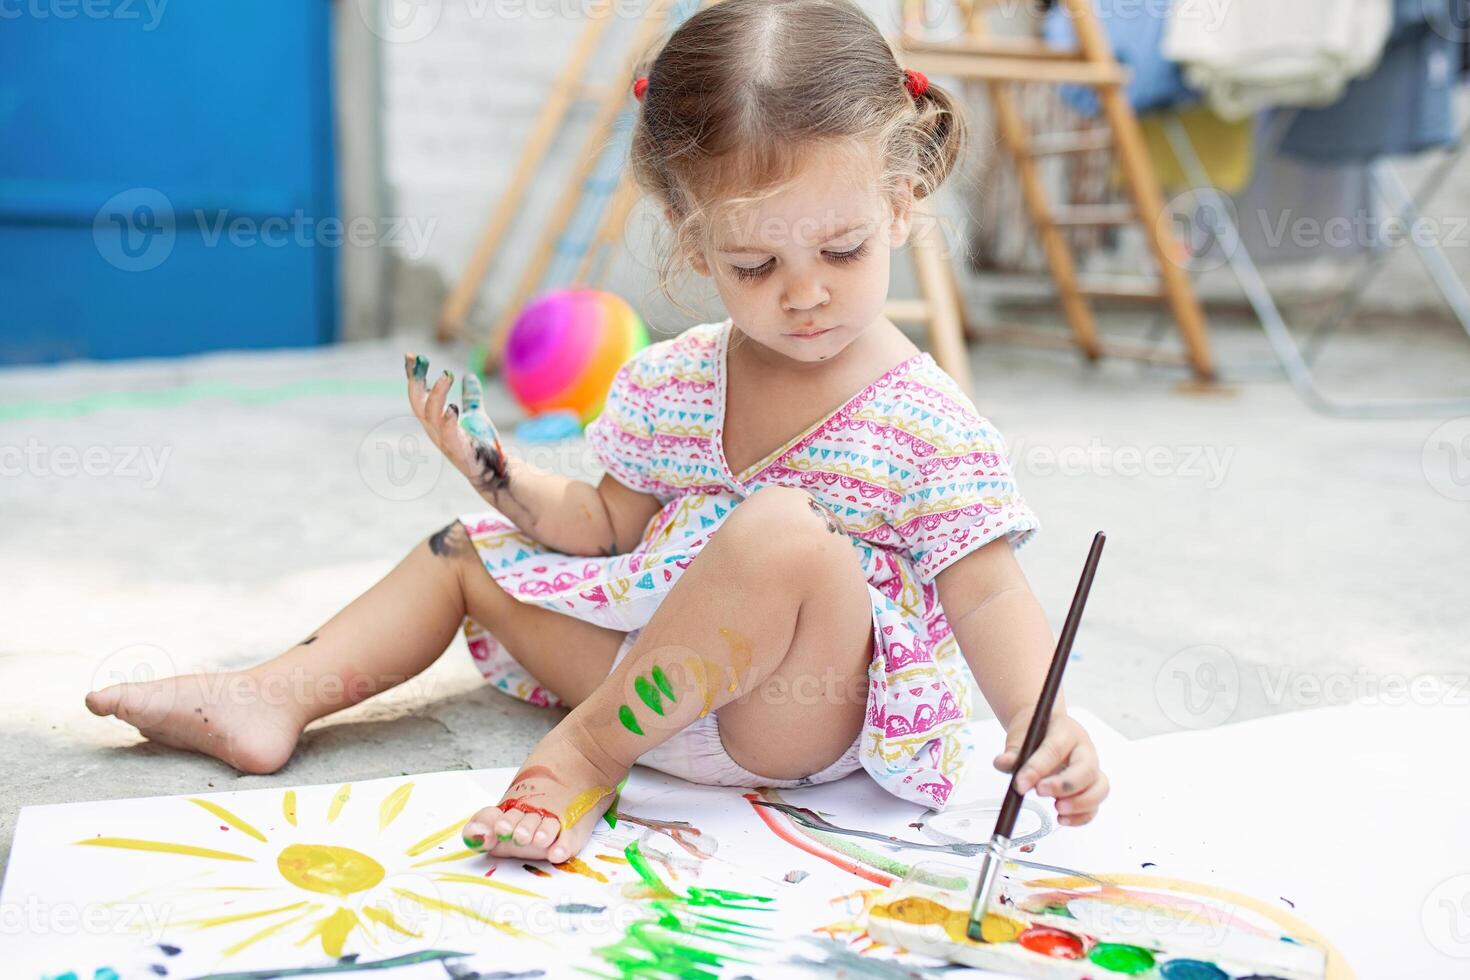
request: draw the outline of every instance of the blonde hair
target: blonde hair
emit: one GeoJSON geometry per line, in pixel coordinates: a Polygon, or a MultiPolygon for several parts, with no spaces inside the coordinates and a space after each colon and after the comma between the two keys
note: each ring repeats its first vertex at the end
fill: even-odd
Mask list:
{"type": "Polygon", "coordinates": [[[877,160],[877,189],[895,203],[906,193],[917,199],[930,196],[953,170],[965,147],[966,126],[953,96],[931,82],[919,97],[911,96],[893,50],[869,17],[851,0],[717,0],[681,24],[639,73],[648,79],[632,136],[630,163],[635,181],[669,216],[674,245],[660,256],[659,283],[666,298],[681,306],[669,286],[689,252],[711,252],[719,217],[774,195],[796,178],[807,154],[822,147],[851,151],[853,162],[877,160]]]}

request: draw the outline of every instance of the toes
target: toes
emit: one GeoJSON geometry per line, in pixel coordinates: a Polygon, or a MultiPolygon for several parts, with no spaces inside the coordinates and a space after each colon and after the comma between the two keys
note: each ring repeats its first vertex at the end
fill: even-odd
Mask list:
{"type": "Polygon", "coordinates": [[[556,839],[561,829],[559,821],[554,818],[542,817],[540,824],[532,838],[532,844],[538,848],[549,848],[556,839]]]}
{"type": "Polygon", "coordinates": [[[528,814],[517,814],[520,818],[512,832],[512,842],[524,847],[531,844],[535,832],[539,826],[542,818],[536,815],[528,814]]]}
{"type": "Polygon", "coordinates": [[[119,691],[120,685],[113,685],[98,691],[93,691],[88,693],[85,698],[85,704],[92,713],[99,716],[105,716],[113,714],[120,696],[119,691]]]}

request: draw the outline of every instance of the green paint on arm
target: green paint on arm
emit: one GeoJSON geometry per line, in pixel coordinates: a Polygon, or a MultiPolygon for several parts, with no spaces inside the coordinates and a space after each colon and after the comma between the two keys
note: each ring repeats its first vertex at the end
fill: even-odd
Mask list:
{"type": "Polygon", "coordinates": [[[654,666],[651,672],[654,683],[658,686],[659,690],[668,698],[670,702],[676,702],[672,687],[665,674],[659,666],[654,666]]]}
{"type": "Polygon", "coordinates": [[[634,680],[634,688],[639,697],[656,715],[663,716],[663,709],[659,694],[652,684],[642,676],[637,676],[634,680]]]}
{"type": "Polygon", "coordinates": [[[637,735],[645,735],[639,724],[632,710],[627,704],[620,706],[618,716],[620,721],[626,729],[637,735]]]}

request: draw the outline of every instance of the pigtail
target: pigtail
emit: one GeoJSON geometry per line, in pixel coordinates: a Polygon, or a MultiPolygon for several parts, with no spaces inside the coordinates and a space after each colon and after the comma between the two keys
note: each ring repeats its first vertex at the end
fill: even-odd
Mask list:
{"type": "Polygon", "coordinates": [[[968,126],[961,108],[951,93],[930,81],[913,100],[917,116],[914,127],[919,178],[915,190],[915,197],[922,198],[933,193],[955,169],[966,148],[968,137],[968,126]]]}

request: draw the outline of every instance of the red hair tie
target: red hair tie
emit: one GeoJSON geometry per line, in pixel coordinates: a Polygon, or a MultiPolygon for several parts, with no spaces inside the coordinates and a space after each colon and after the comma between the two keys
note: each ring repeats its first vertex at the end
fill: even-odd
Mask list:
{"type": "Polygon", "coordinates": [[[649,81],[646,76],[638,78],[634,81],[632,89],[635,98],[642,101],[649,85],[649,81]]]}
{"type": "Polygon", "coordinates": [[[927,77],[922,73],[913,69],[905,69],[905,85],[912,96],[916,99],[924,95],[928,88],[929,83],[927,77]]]}

